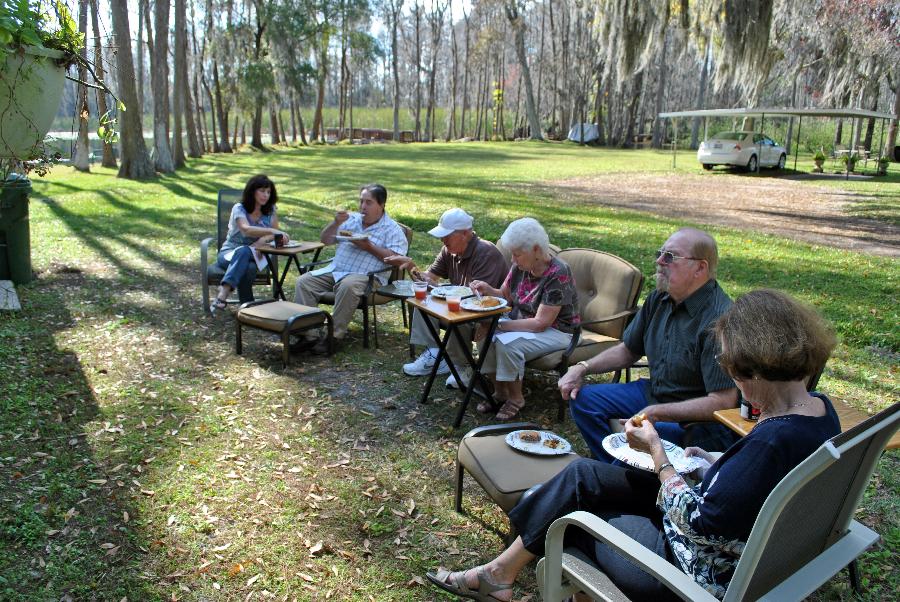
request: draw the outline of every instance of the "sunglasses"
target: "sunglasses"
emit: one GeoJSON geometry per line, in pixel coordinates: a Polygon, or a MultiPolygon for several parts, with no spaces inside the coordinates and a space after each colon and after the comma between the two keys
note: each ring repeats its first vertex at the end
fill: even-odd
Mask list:
{"type": "Polygon", "coordinates": [[[662,257],[663,264],[668,265],[672,263],[676,260],[686,259],[689,260],[701,260],[701,258],[682,256],[678,256],[670,251],[658,250],[655,254],[656,259],[658,260],[662,257]]]}

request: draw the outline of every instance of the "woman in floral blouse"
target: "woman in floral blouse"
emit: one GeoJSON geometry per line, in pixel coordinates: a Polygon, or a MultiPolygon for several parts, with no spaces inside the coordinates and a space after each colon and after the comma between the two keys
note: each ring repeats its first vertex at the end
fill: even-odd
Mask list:
{"type": "MultiPolygon", "coordinates": [[[[580,321],[577,311],[577,293],[571,271],[568,265],[549,254],[549,237],[538,221],[532,218],[523,218],[510,223],[500,240],[501,245],[511,251],[513,265],[502,285],[497,289],[480,280],[471,281],[470,287],[482,294],[502,297],[510,303],[512,310],[506,319],[498,321],[497,334],[509,332],[529,333],[519,337],[515,335],[495,336],[482,367],[482,372],[490,376],[494,384],[494,397],[501,405],[495,419],[505,421],[513,419],[525,405],[522,387],[526,361],[568,347],[574,328],[580,321]]],[[[490,413],[494,404],[482,402],[476,407],[480,413],[490,413]]],[[[478,330],[476,339],[485,336],[485,330],[478,330]]]]}
{"type": "MultiPolygon", "coordinates": [[[[827,324],[815,312],[776,290],[759,290],[744,295],[716,322],[715,329],[721,350],[718,361],[733,378],[745,399],[760,410],[759,422],[752,431],[717,459],[699,448],[687,448],[687,453],[707,460],[712,466],[694,475],[700,480],[694,485],[673,469],[651,421],[632,418],[624,425],[630,446],[651,454],[657,474],[584,459],[576,461],[519,504],[510,513],[511,522],[521,534],[501,555],[481,567],[453,573],[442,569],[427,576],[435,585],[458,595],[484,601],[510,600],[515,577],[533,558],[543,555],[546,531],[555,519],[577,510],[589,510],[683,570],[715,596],[723,597],[762,504],[782,478],[828,439],[841,432],[838,418],[827,396],[806,392],[805,379],[823,366],[836,342],[827,324]]],[[[566,545],[581,548],[630,599],[677,599],[665,586],[581,530],[572,528],[566,531],[566,545]]]]}

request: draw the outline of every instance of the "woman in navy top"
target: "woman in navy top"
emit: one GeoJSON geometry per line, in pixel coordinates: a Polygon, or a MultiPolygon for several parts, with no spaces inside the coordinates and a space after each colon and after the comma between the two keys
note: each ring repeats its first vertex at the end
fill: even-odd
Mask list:
{"type": "Polygon", "coordinates": [[[253,300],[252,285],[257,273],[257,263],[253,248],[272,243],[277,234],[282,234],[284,244],[289,241],[289,236],[278,228],[278,218],[276,210],[277,192],[274,183],[265,175],[255,175],[247,183],[243,191],[241,202],[234,205],[230,216],[227,236],[217,256],[217,263],[225,272],[216,296],[211,303],[210,310],[214,315],[217,310],[225,309],[226,301],[232,290],[237,289],[241,304],[253,300]]]}
{"type": "MultiPolygon", "coordinates": [[[[698,448],[688,448],[686,453],[706,459],[712,466],[694,475],[701,481],[694,486],[674,470],[651,421],[633,418],[625,424],[629,446],[649,453],[654,460],[656,474],[584,459],[576,461],[521,502],[510,513],[511,522],[521,534],[510,547],[486,565],[465,571],[428,573],[428,578],[440,588],[464,597],[487,601],[511,599],[513,580],[532,559],[543,554],[547,529],[554,520],[577,509],[592,512],[685,571],[714,596],[723,597],[762,504],[782,478],[828,439],[841,432],[838,418],[826,395],[806,392],[805,381],[823,366],[835,344],[834,334],[817,313],[777,290],[757,290],[743,296],[714,324],[721,351],[718,358],[747,401],[761,410],[758,425],[718,459],[698,448]]],[[[574,545],[590,556],[630,599],[678,599],[660,582],[577,528],[566,531],[566,545],[574,545]]]]}

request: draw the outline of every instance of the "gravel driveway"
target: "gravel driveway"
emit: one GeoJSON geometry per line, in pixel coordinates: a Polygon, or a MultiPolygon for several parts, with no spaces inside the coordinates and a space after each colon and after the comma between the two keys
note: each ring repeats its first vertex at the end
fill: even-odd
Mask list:
{"type": "Polygon", "coordinates": [[[847,210],[853,204],[867,198],[862,194],[815,186],[799,181],[804,176],[774,177],[756,177],[718,172],[711,174],[612,174],[547,183],[547,187],[561,194],[585,202],[679,218],[701,223],[719,225],[784,236],[815,244],[835,247],[884,256],[900,257],[900,227],[877,220],[850,216],[847,210]]]}

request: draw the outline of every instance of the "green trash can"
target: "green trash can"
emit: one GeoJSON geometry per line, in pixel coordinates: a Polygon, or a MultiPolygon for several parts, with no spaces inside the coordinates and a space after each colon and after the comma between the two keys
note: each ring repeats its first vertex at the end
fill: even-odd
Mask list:
{"type": "Polygon", "coordinates": [[[26,284],[32,280],[29,214],[29,195],[32,190],[30,179],[18,174],[11,174],[0,185],[0,280],[11,280],[16,284],[26,284]]]}

